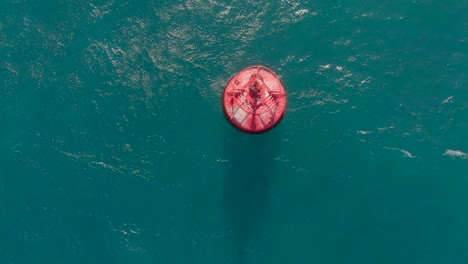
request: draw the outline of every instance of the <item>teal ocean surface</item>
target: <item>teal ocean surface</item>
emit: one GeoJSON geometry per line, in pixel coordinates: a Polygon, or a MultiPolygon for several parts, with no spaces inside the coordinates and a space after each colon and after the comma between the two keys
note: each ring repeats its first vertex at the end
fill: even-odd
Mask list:
{"type": "Polygon", "coordinates": [[[67,0],[0,0],[0,264],[39,263],[183,264],[187,263],[280,264],[286,263],[355,264],[467,264],[468,258],[468,2],[464,0],[324,1],[291,0],[263,1],[179,0],[128,1],[106,0],[79,1],[67,0]],[[277,72],[288,92],[289,106],[281,125],[262,135],[247,135],[236,130],[224,119],[220,97],[229,78],[252,64],[262,64],[277,72]]]}

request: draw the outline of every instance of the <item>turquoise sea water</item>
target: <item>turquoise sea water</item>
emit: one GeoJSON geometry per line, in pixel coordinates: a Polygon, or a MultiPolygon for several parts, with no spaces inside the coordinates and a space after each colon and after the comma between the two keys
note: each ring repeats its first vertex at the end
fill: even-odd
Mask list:
{"type": "Polygon", "coordinates": [[[0,0],[0,263],[231,263],[412,264],[468,264],[468,29],[468,9],[466,0],[324,1],[221,1],[217,0],[157,1],[58,1],[0,0]],[[289,103],[285,118],[277,128],[263,135],[246,135],[232,128],[222,114],[220,102],[225,83],[236,73],[251,64],[263,64],[276,71],[288,91],[289,103]]]}

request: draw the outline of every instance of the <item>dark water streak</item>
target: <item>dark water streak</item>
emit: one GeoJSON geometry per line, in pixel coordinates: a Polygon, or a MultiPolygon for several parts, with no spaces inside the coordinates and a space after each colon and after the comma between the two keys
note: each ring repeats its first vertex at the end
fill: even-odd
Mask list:
{"type": "Polygon", "coordinates": [[[249,243],[254,237],[262,232],[262,227],[270,209],[270,188],[273,172],[274,174],[274,159],[277,154],[278,141],[275,137],[275,133],[268,133],[261,135],[240,135],[240,132],[234,131],[228,131],[229,135],[225,139],[225,152],[230,159],[227,164],[227,172],[224,185],[224,201],[226,214],[230,223],[234,230],[234,237],[237,249],[237,254],[235,258],[235,263],[246,263],[249,253],[254,252],[249,247],[249,243]]]}

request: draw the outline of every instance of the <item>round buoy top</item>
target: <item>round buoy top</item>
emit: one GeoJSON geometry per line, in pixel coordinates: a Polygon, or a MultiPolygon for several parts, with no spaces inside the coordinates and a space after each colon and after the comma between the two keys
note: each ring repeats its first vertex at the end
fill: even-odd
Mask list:
{"type": "Polygon", "coordinates": [[[227,119],[233,126],[242,131],[249,133],[263,133],[275,127],[282,119],[286,109],[287,101],[286,91],[278,77],[272,70],[264,66],[259,65],[247,67],[231,79],[226,86],[223,95],[223,107],[224,113],[227,119]]]}

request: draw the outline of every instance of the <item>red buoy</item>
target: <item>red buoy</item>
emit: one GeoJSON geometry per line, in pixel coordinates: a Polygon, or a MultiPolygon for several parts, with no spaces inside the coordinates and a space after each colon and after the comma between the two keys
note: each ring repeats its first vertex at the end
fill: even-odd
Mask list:
{"type": "Polygon", "coordinates": [[[281,82],[276,74],[270,69],[260,65],[247,67],[230,80],[225,88],[223,96],[223,109],[226,117],[231,124],[242,131],[249,133],[263,133],[273,128],[281,121],[285,111],[287,103],[287,99],[286,92],[281,82]]]}

